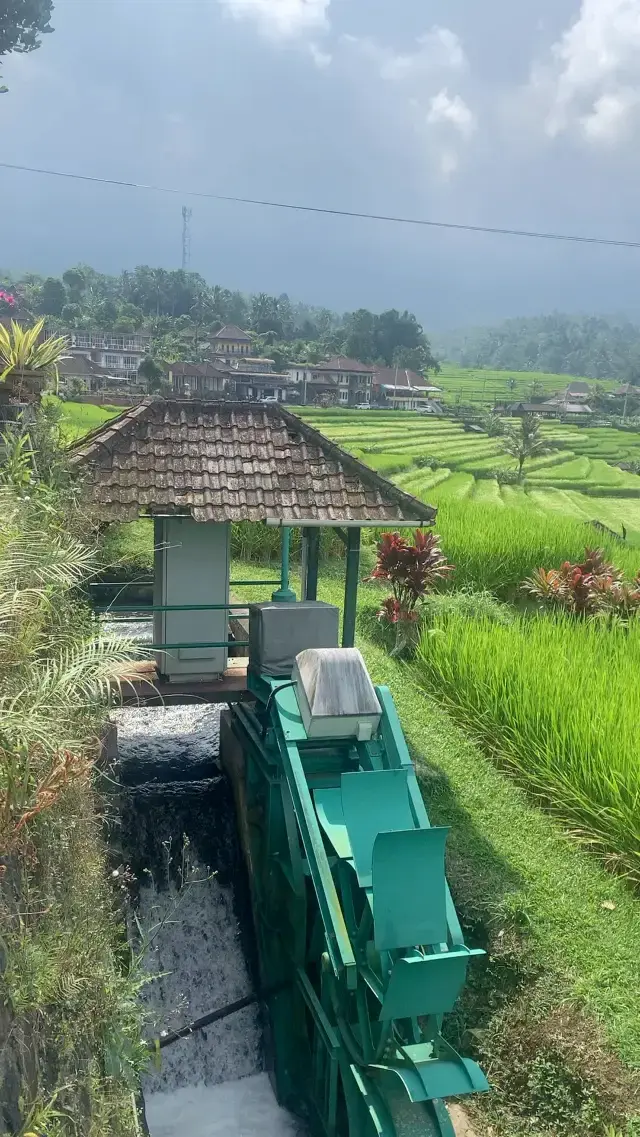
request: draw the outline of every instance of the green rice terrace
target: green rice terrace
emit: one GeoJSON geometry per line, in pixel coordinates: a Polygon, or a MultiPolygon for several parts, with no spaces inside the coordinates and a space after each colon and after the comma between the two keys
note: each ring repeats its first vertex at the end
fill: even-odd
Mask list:
{"type": "Polygon", "coordinates": [[[452,420],[434,420],[408,412],[373,412],[323,411],[304,409],[304,418],[379,472],[392,478],[401,488],[442,508],[450,503],[471,502],[516,512],[514,516],[501,520],[500,525],[518,525],[523,517],[556,513],[580,521],[597,520],[620,533],[624,524],[630,538],[640,540],[640,476],[620,470],[613,462],[640,460],[640,434],[604,427],[586,427],[549,422],[542,423],[541,432],[550,452],[525,463],[523,482],[516,481],[516,461],[504,453],[500,439],[482,433],[466,432],[462,423],[452,420]]]}
{"type": "MultiPolygon", "coordinates": [[[[450,403],[459,400],[464,403],[478,403],[491,404],[498,402],[528,401],[535,395],[548,395],[566,389],[567,383],[581,377],[541,372],[524,372],[460,367],[444,361],[438,375],[433,377],[434,384],[442,389],[446,401],[450,403]]],[[[598,382],[604,391],[614,391],[620,383],[610,380],[603,380],[598,382]]],[[[593,385],[593,380],[587,380],[588,384],[593,385]]]]}

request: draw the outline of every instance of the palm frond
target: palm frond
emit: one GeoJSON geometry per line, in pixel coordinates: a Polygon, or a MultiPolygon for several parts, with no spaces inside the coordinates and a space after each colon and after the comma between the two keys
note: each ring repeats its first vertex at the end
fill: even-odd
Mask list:
{"type": "Polygon", "coordinates": [[[55,536],[48,532],[38,534],[27,530],[11,536],[2,549],[0,557],[0,591],[18,585],[25,587],[54,585],[63,588],[71,587],[90,572],[94,563],[93,551],[76,539],[55,536]]]}
{"type": "Polygon", "coordinates": [[[47,370],[55,366],[68,346],[67,337],[54,337],[38,342],[46,322],[42,318],[33,327],[25,329],[15,321],[11,321],[10,329],[0,324],[0,381],[4,380],[11,372],[24,370],[35,371],[47,370]]]}

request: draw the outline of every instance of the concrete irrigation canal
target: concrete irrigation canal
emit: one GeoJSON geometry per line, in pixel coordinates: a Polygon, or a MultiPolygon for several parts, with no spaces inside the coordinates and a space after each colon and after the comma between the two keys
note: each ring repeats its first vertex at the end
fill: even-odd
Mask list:
{"type": "MultiPolygon", "coordinates": [[[[123,785],[118,850],[135,875],[135,907],[131,919],[131,942],[144,948],[144,968],[150,978],[141,991],[151,1018],[151,1033],[156,1037],[254,992],[254,982],[247,884],[235,827],[233,801],[229,785],[218,769],[220,706],[184,706],[172,708],[124,709],[114,713],[118,734],[119,772],[123,785]]],[[[152,1067],[144,1082],[146,1120],[152,1137],[236,1137],[288,1137],[303,1132],[298,1122],[278,1106],[267,1072],[259,1009],[254,1004],[161,1050],[160,1068],[152,1067]]]]}

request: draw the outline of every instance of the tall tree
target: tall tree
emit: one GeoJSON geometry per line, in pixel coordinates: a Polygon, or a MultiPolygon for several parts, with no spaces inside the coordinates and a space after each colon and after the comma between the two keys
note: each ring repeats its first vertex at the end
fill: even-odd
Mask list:
{"type": "Polygon", "coordinates": [[[63,309],[67,301],[67,293],[62,281],[57,278],[49,277],[43,282],[38,302],[38,309],[40,314],[60,317],[63,309]]]}
{"type": "MultiPolygon", "coordinates": [[[[53,8],[53,0],[2,0],[0,7],[0,58],[12,52],[27,53],[37,49],[41,44],[40,36],[51,32],[50,19],[53,8]]],[[[6,93],[7,88],[0,85],[0,93],[6,93]]]]}
{"type": "Polygon", "coordinates": [[[81,304],[86,289],[87,283],[85,274],[81,268],[70,268],[63,273],[63,281],[69,292],[69,298],[71,303],[81,304]]]}
{"type": "Polygon", "coordinates": [[[365,309],[360,309],[346,316],[345,327],[344,352],[348,357],[357,359],[363,362],[372,362],[377,358],[376,341],[376,317],[369,311],[365,309]]]}

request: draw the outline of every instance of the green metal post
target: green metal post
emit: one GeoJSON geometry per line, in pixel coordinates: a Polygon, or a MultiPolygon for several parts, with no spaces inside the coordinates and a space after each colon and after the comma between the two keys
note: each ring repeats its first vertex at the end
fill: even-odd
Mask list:
{"type": "Polygon", "coordinates": [[[290,538],[291,532],[289,526],[283,526],[281,540],[281,579],[280,588],[275,591],[272,595],[272,601],[277,602],[296,602],[296,594],[289,588],[289,570],[290,538]]]}
{"type": "Polygon", "coordinates": [[[342,643],[342,647],[353,647],[355,640],[358,583],[359,579],[360,545],[361,532],[360,528],[350,528],[347,532],[347,541],[345,587],[342,643]]]}
{"type": "Polygon", "coordinates": [[[303,531],[304,548],[305,552],[304,563],[303,599],[313,601],[317,600],[317,592],[320,534],[320,528],[310,527],[303,531]]]}

